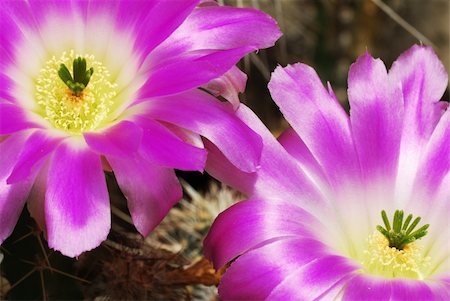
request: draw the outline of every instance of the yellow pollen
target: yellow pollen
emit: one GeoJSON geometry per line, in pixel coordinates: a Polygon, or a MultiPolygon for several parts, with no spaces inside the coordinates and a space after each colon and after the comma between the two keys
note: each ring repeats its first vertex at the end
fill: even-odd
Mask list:
{"type": "Polygon", "coordinates": [[[382,276],[386,278],[405,278],[424,279],[423,271],[430,263],[430,257],[425,257],[423,256],[421,247],[414,242],[405,246],[403,250],[399,250],[389,246],[389,242],[387,238],[377,231],[375,231],[368,239],[367,249],[365,250],[362,263],[365,268],[367,273],[374,275],[382,276]]]}
{"type": "Polygon", "coordinates": [[[92,55],[78,55],[72,49],[69,53],[65,52],[58,58],[52,57],[41,70],[36,81],[35,98],[39,106],[38,113],[51,123],[56,128],[73,133],[80,133],[97,129],[107,120],[114,98],[117,94],[117,85],[109,81],[110,75],[105,66],[92,55]],[[59,78],[58,73],[61,64],[71,67],[74,59],[81,56],[86,59],[88,68],[93,67],[94,73],[88,85],[79,96],[74,95],[64,82],[59,78]]]}

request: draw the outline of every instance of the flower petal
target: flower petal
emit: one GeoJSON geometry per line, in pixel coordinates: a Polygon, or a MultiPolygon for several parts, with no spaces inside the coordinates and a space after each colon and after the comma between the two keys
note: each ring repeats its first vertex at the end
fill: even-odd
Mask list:
{"type": "MultiPolygon", "coordinates": [[[[272,291],[268,297],[271,300],[304,300],[333,299],[326,294],[336,286],[341,288],[345,287],[347,279],[351,277],[352,272],[359,268],[347,258],[340,256],[335,256],[331,255],[316,259],[300,268],[295,269],[272,291]]],[[[308,245],[300,245],[297,250],[304,248],[308,248],[308,245]]],[[[308,249],[307,253],[311,252],[308,249]]]]}
{"type": "Polygon", "coordinates": [[[391,80],[401,85],[405,104],[405,130],[404,139],[411,139],[417,141],[421,139],[426,139],[431,135],[443,112],[441,107],[436,105],[446,90],[448,81],[448,76],[443,65],[432,49],[431,47],[414,45],[394,62],[389,72],[389,76],[391,80]]]}
{"type": "Polygon", "coordinates": [[[445,300],[438,296],[433,296],[433,292],[426,282],[412,279],[386,279],[373,277],[365,275],[358,275],[349,281],[344,293],[343,300],[413,300],[445,300]]]}
{"type": "Polygon", "coordinates": [[[34,177],[28,180],[13,184],[7,184],[6,180],[10,174],[27,138],[28,134],[24,133],[19,133],[10,136],[0,143],[0,149],[1,156],[0,163],[0,244],[11,234],[16,224],[24,205],[34,180],[34,177]]]}
{"type": "Polygon", "coordinates": [[[183,170],[192,170],[203,171],[205,165],[207,153],[205,149],[196,147],[185,142],[162,124],[156,121],[141,117],[136,119],[136,121],[143,129],[143,137],[140,149],[143,157],[161,166],[183,170]]]}
{"type": "Polygon", "coordinates": [[[272,47],[281,34],[275,20],[268,15],[258,10],[250,8],[241,8],[222,6],[209,6],[195,9],[182,25],[178,28],[162,47],[173,48],[183,45],[185,49],[193,50],[200,49],[227,49],[245,46],[252,46],[254,49],[272,47]]]}
{"type": "Polygon", "coordinates": [[[47,191],[45,197],[45,216],[49,247],[61,251],[65,256],[75,257],[86,251],[93,249],[106,239],[110,229],[111,222],[108,191],[99,156],[87,149],[81,139],[74,139],[61,144],[54,152],[48,173],[47,191]]]}
{"type": "Polygon", "coordinates": [[[289,236],[295,236],[299,237],[312,235],[311,229],[318,223],[312,216],[300,208],[286,202],[275,203],[266,201],[254,200],[247,200],[234,205],[218,216],[211,227],[210,231],[204,242],[204,252],[206,257],[213,261],[215,267],[220,268],[232,259],[249,250],[268,241],[279,238],[289,236]]]}
{"type": "Polygon", "coordinates": [[[181,199],[182,195],[181,187],[173,170],[162,167],[152,164],[145,160],[138,154],[131,154],[124,158],[120,157],[108,156],[107,159],[113,168],[118,184],[128,201],[128,206],[133,222],[137,229],[142,235],[147,236],[161,221],[172,207],[181,199]]]}
{"type": "Polygon", "coordinates": [[[234,109],[237,109],[240,103],[239,97],[239,93],[243,93],[245,89],[247,79],[247,75],[240,70],[237,66],[233,66],[230,70],[228,70],[225,74],[218,78],[214,79],[202,87],[206,89],[215,96],[222,96],[231,103],[234,109]]]}
{"type": "Polygon", "coordinates": [[[143,132],[142,128],[130,121],[124,120],[99,132],[90,132],[82,134],[90,148],[99,153],[118,156],[125,156],[133,152],[137,151],[141,143],[143,132]]]}
{"type": "Polygon", "coordinates": [[[402,202],[406,202],[409,198],[412,192],[414,180],[422,154],[429,138],[445,110],[446,106],[439,102],[447,86],[448,80],[448,76],[443,65],[430,47],[421,46],[415,45],[399,57],[394,63],[389,71],[389,76],[390,80],[399,85],[402,89],[405,109],[403,131],[401,145],[398,171],[397,192],[397,198],[402,202]]]}
{"type": "MultiPolygon", "coordinates": [[[[219,294],[222,300],[262,300],[267,298],[270,294],[272,290],[285,280],[288,275],[297,269],[326,255],[328,250],[323,244],[315,240],[302,238],[289,237],[285,237],[278,240],[275,240],[259,248],[251,250],[243,255],[237,258],[226,271],[219,286],[219,294]]],[[[301,283],[300,282],[293,287],[298,291],[301,283]]],[[[282,300],[301,300],[294,298],[289,299],[279,299],[282,300]]]]}
{"type": "Polygon", "coordinates": [[[323,86],[314,69],[304,64],[295,64],[283,68],[279,67],[273,72],[269,87],[272,96],[285,117],[326,172],[330,182],[335,187],[335,183],[352,183],[359,178],[360,170],[354,147],[348,116],[340,105],[323,86]]]}
{"type": "Polygon", "coordinates": [[[228,106],[218,101],[213,97],[199,90],[191,90],[191,91],[171,96],[152,99],[144,104],[147,108],[149,116],[158,120],[165,121],[190,130],[203,136],[208,139],[218,147],[232,163],[242,171],[251,172],[255,170],[259,163],[262,145],[261,138],[239,119],[235,115],[234,111],[228,106]]]}
{"type": "Polygon", "coordinates": [[[40,130],[36,130],[30,135],[22,149],[11,174],[7,180],[8,183],[14,183],[26,180],[31,175],[36,173],[36,169],[40,168],[40,164],[45,160],[56,147],[61,140],[61,138],[52,137],[50,133],[40,130]]]}
{"type": "Polygon", "coordinates": [[[348,283],[343,296],[343,300],[348,301],[364,300],[371,301],[381,301],[396,300],[391,298],[392,294],[392,279],[376,278],[365,275],[355,275],[348,283]]]}
{"type": "Polygon", "coordinates": [[[322,187],[326,187],[328,183],[324,171],[305,144],[297,134],[292,128],[287,128],[278,138],[278,140],[283,147],[289,154],[295,158],[302,168],[304,170],[309,173],[318,184],[322,187]]]}
{"type": "Polygon", "coordinates": [[[263,140],[263,148],[261,158],[260,166],[256,174],[252,174],[244,173],[235,168],[219,150],[206,143],[205,144],[209,152],[207,162],[207,171],[216,178],[238,189],[243,192],[256,198],[289,201],[296,202],[301,198],[302,202],[301,206],[313,212],[319,208],[323,208],[325,199],[319,187],[315,186],[301,168],[276,140],[270,132],[252,111],[242,103],[235,114],[257,133],[263,140]]]}
{"type": "Polygon", "coordinates": [[[173,31],[181,25],[199,2],[199,0],[169,1],[163,0],[155,0],[153,1],[120,1],[119,4],[117,17],[118,27],[121,28],[134,27],[135,43],[135,49],[140,52],[146,55],[169,36],[173,33],[173,31]]]}
{"type": "MultiPolygon", "coordinates": [[[[418,167],[417,174],[414,185],[414,190],[413,195],[419,194],[426,198],[427,207],[429,207],[433,200],[436,200],[436,195],[444,181],[445,178],[450,172],[450,111],[447,110],[436,127],[430,138],[418,167]]],[[[433,210],[437,209],[433,205],[433,210]]]]}
{"type": "Polygon", "coordinates": [[[14,104],[1,101],[0,104],[0,135],[10,134],[22,130],[30,128],[38,128],[40,127],[37,123],[32,122],[25,112],[18,106],[14,104]]]}
{"type": "Polygon", "coordinates": [[[368,182],[383,180],[383,188],[387,189],[389,184],[394,186],[397,173],[397,169],[403,118],[403,101],[401,91],[397,85],[393,85],[389,80],[385,66],[381,60],[372,58],[367,51],[350,68],[348,82],[348,95],[351,107],[350,114],[353,135],[363,174],[368,182]]]}
{"type": "Polygon", "coordinates": [[[40,170],[36,177],[35,181],[32,188],[27,200],[27,208],[31,216],[36,222],[40,229],[43,230],[47,238],[46,222],[45,219],[45,196],[47,188],[48,171],[51,160],[52,159],[48,159],[43,165],[40,170]]]}
{"type": "Polygon", "coordinates": [[[244,47],[216,51],[206,50],[201,50],[194,52],[184,53],[164,62],[152,67],[146,74],[147,80],[144,85],[140,88],[137,100],[142,100],[147,98],[174,94],[180,92],[201,86],[222,75],[226,72],[244,56],[248,53],[257,49],[246,46],[244,47]]]}

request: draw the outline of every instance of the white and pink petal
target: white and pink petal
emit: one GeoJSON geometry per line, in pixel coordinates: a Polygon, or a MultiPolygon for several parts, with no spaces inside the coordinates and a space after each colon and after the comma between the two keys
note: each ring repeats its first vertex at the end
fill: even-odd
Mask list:
{"type": "Polygon", "coordinates": [[[45,195],[45,218],[48,243],[51,248],[58,250],[66,256],[75,257],[85,251],[93,249],[106,239],[110,229],[111,222],[109,198],[105,178],[101,164],[100,157],[95,153],[89,150],[81,138],[72,138],[59,145],[52,156],[47,177],[47,187],[45,195]]]}

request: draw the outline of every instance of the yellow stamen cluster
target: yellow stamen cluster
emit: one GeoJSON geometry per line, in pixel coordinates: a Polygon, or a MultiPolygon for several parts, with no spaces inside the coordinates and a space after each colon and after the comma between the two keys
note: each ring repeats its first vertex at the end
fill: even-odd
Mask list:
{"type": "Polygon", "coordinates": [[[114,98],[117,94],[117,85],[109,81],[110,75],[105,66],[92,55],[82,55],[86,60],[88,66],[93,67],[95,71],[87,87],[83,90],[79,96],[76,96],[59,77],[58,73],[61,63],[71,67],[74,58],[81,57],[72,50],[68,53],[64,52],[59,58],[54,57],[49,60],[41,70],[36,81],[36,87],[35,96],[39,108],[38,112],[56,128],[73,133],[80,133],[94,130],[102,125],[102,122],[106,121],[113,103],[114,98]]]}
{"type": "Polygon", "coordinates": [[[369,237],[368,242],[367,249],[364,251],[363,264],[369,274],[382,276],[388,278],[405,278],[424,279],[423,270],[429,265],[430,259],[429,257],[424,257],[422,253],[422,248],[414,242],[407,245],[401,250],[389,246],[389,242],[387,238],[377,231],[369,237]]]}

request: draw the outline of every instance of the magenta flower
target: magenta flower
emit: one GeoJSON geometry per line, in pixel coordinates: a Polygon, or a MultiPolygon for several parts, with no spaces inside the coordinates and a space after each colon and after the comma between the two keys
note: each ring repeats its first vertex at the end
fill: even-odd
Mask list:
{"type": "Polygon", "coordinates": [[[147,235],[183,195],[173,169],[203,171],[207,153],[201,135],[222,150],[238,169],[249,172],[254,171],[259,162],[262,145],[259,136],[235,116],[232,107],[196,88],[203,86],[227,97],[236,105],[235,93],[241,90],[246,78],[233,67],[245,54],[274,44],[280,33],[274,19],[256,10],[217,6],[211,3],[196,7],[199,1],[44,1],[31,0],[27,1],[1,1],[0,18],[1,27],[0,118],[1,157],[0,162],[0,243],[9,236],[26,201],[31,214],[46,232],[49,246],[69,256],[76,256],[99,245],[107,237],[110,227],[109,199],[103,169],[112,169],[128,202],[132,218],[140,233],[147,235]]]}
{"type": "Polygon", "coordinates": [[[234,205],[217,218],[205,242],[206,254],[218,268],[230,262],[219,287],[220,296],[225,300],[245,299],[298,300],[450,300],[450,234],[449,227],[450,193],[450,115],[447,102],[439,102],[447,86],[447,75],[443,66],[430,48],[416,45],[399,57],[388,73],[382,62],[365,53],[351,66],[348,79],[350,108],[350,118],[338,103],[330,87],[325,89],[314,70],[303,63],[276,69],[269,84],[271,94],[292,127],[282,134],[278,143],[247,108],[241,107],[237,114],[263,136],[264,146],[259,173],[247,176],[229,164],[217,150],[208,157],[208,168],[213,174],[250,195],[251,199],[234,205]]]}

